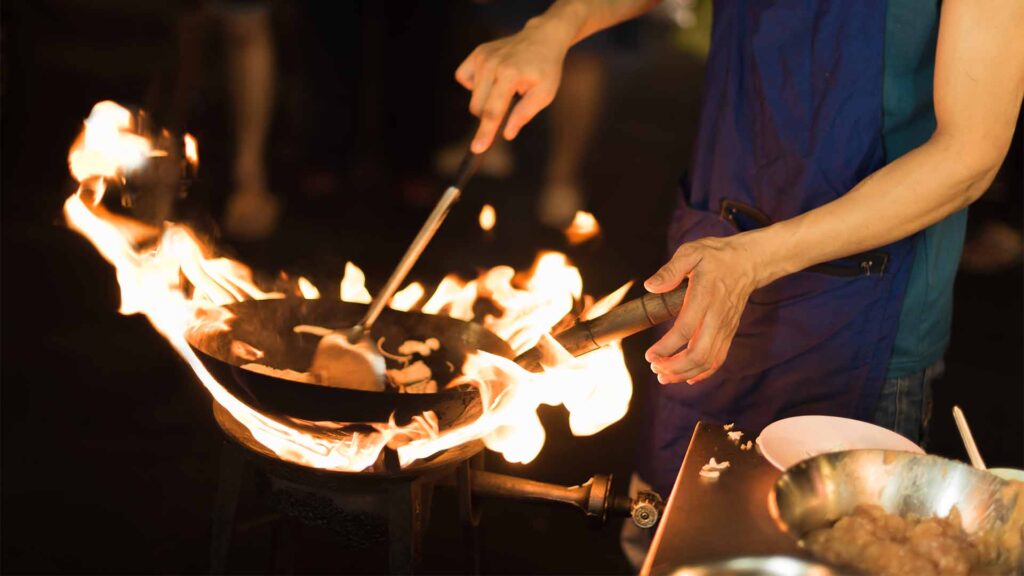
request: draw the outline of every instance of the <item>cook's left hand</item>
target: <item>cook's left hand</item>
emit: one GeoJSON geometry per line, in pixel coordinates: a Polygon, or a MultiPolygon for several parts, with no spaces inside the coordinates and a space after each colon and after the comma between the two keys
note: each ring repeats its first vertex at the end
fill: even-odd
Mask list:
{"type": "Polygon", "coordinates": [[[707,378],[719,369],[725,360],[749,296],[759,285],[758,262],[750,241],[745,234],[723,238],[705,238],[682,245],[667,264],[645,282],[645,288],[652,293],[662,293],[674,289],[687,277],[689,282],[681,311],[670,330],[648,350],[645,356],[661,384],[685,382],[693,384],[707,378]]]}

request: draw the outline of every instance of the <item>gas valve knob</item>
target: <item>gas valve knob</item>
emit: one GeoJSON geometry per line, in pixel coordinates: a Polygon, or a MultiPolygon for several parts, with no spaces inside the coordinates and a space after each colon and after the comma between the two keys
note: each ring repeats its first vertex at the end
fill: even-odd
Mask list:
{"type": "Polygon", "coordinates": [[[664,506],[662,499],[657,493],[646,491],[640,491],[631,503],[630,514],[633,521],[638,527],[645,529],[653,527],[658,521],[664,506]]]}

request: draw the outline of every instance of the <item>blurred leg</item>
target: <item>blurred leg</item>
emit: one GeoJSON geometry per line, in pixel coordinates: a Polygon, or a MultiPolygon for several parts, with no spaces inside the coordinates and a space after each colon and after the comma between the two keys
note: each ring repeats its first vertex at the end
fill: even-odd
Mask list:
{"type": "Polygon", "coordinates": [[[577,210],[583,208],[585,197],[582,191],[582,165],[604,103],[604,90],[606,70],[604,60],[597,54],[586,51],[569,55],[566,62],[559,93],[552,104],[549,118],[551,150],[543,188],[538,209],[540,219],[544,224],[560,228],[569,224],[577,210]]]}
{"type": "Polygon", "coordinates": [[[279,209],[277,199],[270,193],[265,168],[265,148],[271,122],[275,98],[276,65],[271,26],[269,4],[261,4],[226,10],[222,15],[226,34],[225,45],[229,86],[234,118],[236,144],[233,171],[234,189],[227,205],[225,227],[228,234],[243,239],[260,239],[272,233],[276,225],[279,209]]]}

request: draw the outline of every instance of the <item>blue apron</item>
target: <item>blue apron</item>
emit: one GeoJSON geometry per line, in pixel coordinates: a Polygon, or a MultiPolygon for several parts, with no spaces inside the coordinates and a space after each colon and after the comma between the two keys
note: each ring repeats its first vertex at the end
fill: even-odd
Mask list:
{"type": "MultiPolygon", "coordinates": [[[[884,164],[882,90],[886,0],[819,2],[804,0],[723,0],[716,1],[702,112],[691,173],[681,179],[678,202],[669,235],[671,252],[683,243],[709,236],[725,236],[796,216],[838,198],[884,164]]],[[[752,293],[725,364],[713,377],[696,385],[652,385],[649,449],[641,465],[641,475],[664,495],[669,493],[697,419],[734,423],[752,439],[764,426],[778,419],[803,414],[825,414],[870,420],[889,362],[913,253],[909,238],[876,250],[788,276],[752,293]]]]}

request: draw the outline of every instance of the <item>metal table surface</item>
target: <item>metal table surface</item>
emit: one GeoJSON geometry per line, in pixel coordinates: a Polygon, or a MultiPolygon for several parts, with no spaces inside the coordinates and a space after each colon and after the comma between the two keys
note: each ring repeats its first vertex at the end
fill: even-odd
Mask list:
{"type": "Polygon", "coordinates": [[[641,571],[641,576],[669,574],[679,567],[741,556],[784,555],[810,559],[790,537],[780,531],[769,514],[768,505],[769,494],[780,473],[757,450],[756,445],[749,450],[740,450],[740,444],[755,439],[745,434],[738,443],[729,439],[722,425],[700,422],[696,427],[668,502],[641,571]],[[719,462],[728,461],[731,465],[716,479],[706,479],[698,474],[712,456],[719,462]]]}

